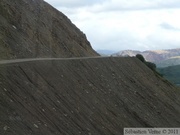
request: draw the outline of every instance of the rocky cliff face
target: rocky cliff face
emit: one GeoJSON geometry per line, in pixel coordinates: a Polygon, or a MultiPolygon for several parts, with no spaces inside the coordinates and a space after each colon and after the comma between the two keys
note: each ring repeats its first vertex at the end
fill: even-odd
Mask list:
{"type": "Polygon", "coordinates": [[[180,93],[175,87],[152,72],[152,71],[136,58],[111,58],[99,58],[72,60],[56,60],[27,62],[10,64],[0,64],[0,134],[11,135],[57,135],[114,135],[123,135],[123,127],[179,127],[180,123],[180,93]]]}
{"type": "Polygon", "coordinates": [[[157,64],[163,61],[171,58],[176,56],[180,56],[180,48],[176,48],[178,49],[161,50],[156,50],[142,51],[144,52],[139,51],[129,50],[121,51],[112,55],[116,56],[135,56],[137,54],[142,54],[147,61],[153,62],[157,64]]]}
{"type": "Polygon", "coordinates": [[[65,15],[58,11],[48,4],[41,0],[14,0],[16,1],[8,0],[1,0],[0,3],[0,59],[10,59],[21,58],[44,57],[67,57],[90,56],[94,56],[98,55],[91,47],[90,43],[87,40],[85,34],[78,29],[65,15]]]}

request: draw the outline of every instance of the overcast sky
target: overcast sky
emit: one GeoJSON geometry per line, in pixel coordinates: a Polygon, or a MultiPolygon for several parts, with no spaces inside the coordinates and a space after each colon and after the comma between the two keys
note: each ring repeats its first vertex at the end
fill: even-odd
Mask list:
{"type": "Polygon", "coordinates": [[[62,12],[70,18],[73,23],[85,33],[92,46],[95,50],[102,49],[119,51],[128,49],[135,50],[150,50],[161,49],[180,48],[180,0],[44,0],[62,12]]]}

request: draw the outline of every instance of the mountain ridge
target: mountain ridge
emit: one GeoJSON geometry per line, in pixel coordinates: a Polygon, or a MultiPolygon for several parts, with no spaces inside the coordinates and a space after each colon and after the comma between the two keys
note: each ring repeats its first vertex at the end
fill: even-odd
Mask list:
{"type": "Polygon", "coordinates": [[[175,48],[177,49],[173,49],[157,50],[150,50],[142,51],[130,50],[126,50],[118,52],[119,53],[111,54],[114,56],[136,56],[134,55],[139,54],[143,55],[143,56],[146,60],[154,63],[158,65],[159,67],[160,63],[163,63],[163,61],[180,56],[180,48],[175,48]]]}

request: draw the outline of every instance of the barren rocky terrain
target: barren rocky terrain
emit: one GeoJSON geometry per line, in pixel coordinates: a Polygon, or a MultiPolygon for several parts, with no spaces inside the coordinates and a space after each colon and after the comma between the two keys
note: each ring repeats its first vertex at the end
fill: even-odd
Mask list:
{"type": "Polygon", "coordinates": [[[77,28],[64,14],[58,11],[54,8],[42,0],[0,0],[0,59],[11,59],[24,58],[47,57],[70,57],[93,56],[98,55],[92,48],[84,33],[77,28]]]}
{"type": "Polygon", "coordinates": [[[32,62],[28,62],[0,65],[0,134],[13,135],[56,135],[80,135],[122,135],[123,129],[125,127],[179,127],[180,123],[180,93],[174,86],[158,76],[136,58],[111,58],[96,58],[73,60],[55,60],[32,62]]]}

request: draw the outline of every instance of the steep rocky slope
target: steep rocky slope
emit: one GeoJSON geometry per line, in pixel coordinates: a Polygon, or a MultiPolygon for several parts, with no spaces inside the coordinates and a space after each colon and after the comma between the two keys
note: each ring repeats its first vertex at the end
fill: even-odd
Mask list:
{"type": "Polygon", "coordinates": [[[90,43],[87,40],[85,34],[78,29],[66,16],[42,0],[0,0],[0,59],[28,58],[37,57],[62,57],[89,56],[93,56],[98,55],[91,47],[90,43]]]}
{"type": "Polygon", "coordinates": [[[161,50],[151,50],[140,52],[142,51],[128,50],[121,51],[112,55],[115,56],[135,56],[137,54],[142,54],[147,61],[153,62],[157,64],[158,64],[163,61],[171,58],[176,56],[180,56],[180,48],[175,49],[161,50]]]}
{"type": "Polygon", "coordinates": [[[179,127],[180,123],[180,93],[175,87],[155,74],[147,67],[136,58],[99,58],[68,60],[37,61],[8,64],[0,64],[0,134],[11,135],[81,135],[123,135],[123,127],[179,127]]]}

